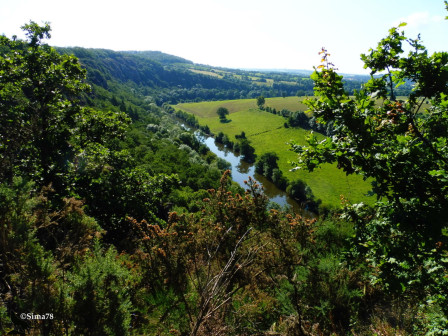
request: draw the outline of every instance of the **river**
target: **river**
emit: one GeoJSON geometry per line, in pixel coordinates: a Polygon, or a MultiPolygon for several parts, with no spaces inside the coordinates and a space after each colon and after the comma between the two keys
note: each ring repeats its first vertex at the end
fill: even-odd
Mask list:
{"type": "Polygon", "coordinates": [[[199,136],[197,132],[196,134],[201,141],[207,145],[210,151],[231,164],[232,179],[245,189],[246,189],[245,180],[247,181],[250,176],[263,186],[264,192],[265,194],[271,201],[283,206],[287,205],[293,208],[295,212],[302,212],[300,205],[295,200],[288,196],[285,192],[281,190],[263,176],[255,172],[255,165],[247,163],[232,151],[221,144],[215,143],[214,138],[206,136],[199,136]]]}

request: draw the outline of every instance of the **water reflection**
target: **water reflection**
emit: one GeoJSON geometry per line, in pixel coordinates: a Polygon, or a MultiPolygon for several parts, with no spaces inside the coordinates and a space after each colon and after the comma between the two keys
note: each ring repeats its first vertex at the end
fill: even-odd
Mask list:
{"type": "Polygon", "coordinates": [[[255,172],[254,164],[250,164],[242,160],[239,155],[236,154],[232,151],[221,144],[216,144],[213,137],[198,136],[199,140],[207,145],[210,150],[219,157],[225,160],[231,164],[232,179],[245,189],[247,187],[243,182],[248,180],[250,176],[263,186],[265,195],[272,201],[282,206],[287,205],[292,207],[297,212],[302,212],[298,203],[287,195],[286,193],[278,188],[263,176],[255,172]]]}

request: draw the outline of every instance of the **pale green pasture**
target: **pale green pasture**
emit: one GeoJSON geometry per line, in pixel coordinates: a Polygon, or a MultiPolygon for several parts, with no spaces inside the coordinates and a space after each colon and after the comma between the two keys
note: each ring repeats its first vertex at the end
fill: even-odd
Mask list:
{"type": "MultiPolygon", "coordinates": [[[[214,101],[209,102],[189,103],[182,103],[174,106],[174,108],[186,111],[201,117],[216,117],[216,110],[220,107],[226,107],[231,114],[246,109],[257,108],[256,99],[240,99],[238,100],[214,101]]],[[[265,99],[265,105],[278,110],[286,109],[292,111],[307,111],[307,106],[302,102],[305,97],[292,96],[283,98],[282,97],[268,98],[265,99]]]]}
{"type": "Polygon", "coordinates": [[[202,70],[192,69],[189,70],[195,73],[206,75],[219,78],[223,78],[223,76],[214,72],[202,70]]]}
{"type": "Polygon", "coordinates": [[[272,87],[274,82],[275,81],[271,79],[267,79],[265,80],[267,81],[263,82],[253,79],[253,84],[260,86],[265,86],[272,87]]]}
{"type": "Polygon", "coordinates": [[[305,111],[309,108],[304,104],[303,103],[303,99],[304,101],[305,97],[301,97],[293,96],[291,97],[284,97],[286,98],[281,97],[267,98],[265,100],[265,106],[268,106],[277,110],[287,109],[287,110],[295,112],[296,111],[305,111]]]}
{"type": "MultiPolygon", "coordinates": [[[[298,128],[283,128],[272,130],[271,132],[258,135],[249,138],[256,151],[257,155],[261,155],[266,152],[276,152],[280,159],[278,163],[280,169],[289,180],[303,179],[310,187],[316,197],[322,199],[323,203],[335,206],[340,205],[340,196],[342,195],[354,203],[362,201],[369,203],[373,201],[370,197],[365,196],[371,188],[369,183],[364,181],[361,176],[347,176],[334,165],[326,164],[320,168],[311,173],[304,170],[289,171],[294,167],[290,163],[297,160],[297,154],[290,150],[291,147],[289,143],[294,142],[302,145],[306,145],[306,138],[311,132],[298,128]]],[[[318,134],[318,138],[323,139],[325,138],[318,134]]]]}
{"type": "Polygon", "coordinates": [[[252,109],[244,110],[230,114],[227,118],[230,121],[225,123],[220,122],[218,116],[204,117],[196,116],[201,125],[208,125],[212,132],[215,134],[222,132],[229,136],[230,140],[235,141],[235,135],[239,135],[243,130],[250,140],[250,137],[259,134],[264,134],[270,131],[283,127],[284,119],[276,115],[253,108],[252,109]]]}
{"type": "MultiPolygon", "coordinates": [[[[228,109],[231,114],[243,110],[257,107],[255,99],[241,99],[239,100],[213,101],[209,102],[189,103],[182,103],[174,106],[175,109],[180,109],[184,111],[192,113],[198,117],[205,118],[217,118],[216,110],[220,107],[224,107],[228,109]]],[[[229,118],[233,118],[230,114],[229,118]]]]}
{"type": "MultiPolygon", "coordinates": [[[[370,203],[374,200],[365,196],[370,189],[370,184],[362,180],[360,176],[347,176],[334,165],[326,164],[311,174],[303,170],[290,171],[293,167],[290,162],[296,160],[296,154],[290,150],[291,146],[287,144],[293,141],[303,145],[307,144],[305,140],[310,131],[298,128],[283,128],[285,118],[257,109],[255,99],[185,104],[180,104],[174,107],[196,115],[200,125],[208,125],[211,131],[216,134],[221,131],[228,136],[230,140],[235,141],[235,136],[244,131],[255,150],[257,155],[261,155],[266,152],[275,152],[279,157],[279,166],[281,170],[289,180],[302,179],[311,187],[316,198],[321,198],[324,204],[336,206],[340,205],[340,196],[343,195],[353,203],[362,201],[370,203]],[[232,121],[226,123],[221,123],[216,113],[217,108],[221,106],[228,108],[231,113],[227,118],[232,121]]],[[[266,100],[267,105],[278,109],[287,108],[294,111],[294,106],[299,106],[300,102],[296,96],[286,98],[270,98],[266,100]]],[[[318,134],[321,139],[325,138],[318,134]]]]}

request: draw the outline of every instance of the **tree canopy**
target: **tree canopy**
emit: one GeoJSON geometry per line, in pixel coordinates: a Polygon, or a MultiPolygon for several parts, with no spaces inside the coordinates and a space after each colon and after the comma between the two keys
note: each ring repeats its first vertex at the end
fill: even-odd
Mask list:
{"type": "Polygon", "coordinates": [[[218,115],[220,120],[226,120],[226,116],[229,115],[229,110],[227,108],[223,107],[219,107],[216,112],[218,115]]]}
{"type": "Polygon", "coordinates": [[[44,39],[50,37],[50,25],[39,26],[32,22],[21,27],[25,30],[28,42],[0,37],[1,56],[0,95],[0,117],[2,121],[0,125],[1,140],[0,155],[0,177],[11,179],[18,171],[41,178],[43,185],[53,182],[66,164],[65,159],[65,154],[71,151],[70,140],[76,122],[75,117],[81,110],[78,100],[79,93],[88,90],[88,85],[84,82],[85,72],[75,57],[66,55],[61,55],[47,45],[43,44],[44,39]]]}
{"type": "Polygon", "coordinates": [[[381,40],[378,47],[361,56],[366,68],[370,69],[372,77],[352,98],[343,87],[342,78],[329,60],[329,53],[323,48],[321,52],[323,62],[312,75],[315,85],[315,98],[306,102],[319,124],[333,123],[334,135],[319,142],[314,134],[309,137],[307,146],[292,145],[298,155],[297,165],[312,171],[324,163],[335,163],[348,174],[361,174],[372,181],[372,192],[377,198],[374,208],[370,209],[361,203],[345,208],[345,214],[355,222],[357,235],[354,241],[353,254],[360,256],[365,255],[378,272],[375,278],[391,290],[402,291],[412,290],[429,291],[447,308],[446,297],[442,299],[436,295],[440,291],[448,292],[448,282],[445,276],[448,264],[446,256],[448,217],[448,146],[448,52],[435,52],[431,56],[421,42],[420,37],[413,39],[406,37],[401,30],[405,23],[390,30],[388,36],[381,40]],[[398,101],[395,88],[408,81],[414,83],[414,89],[407,99],[398,101]],[[410,50],[406,55],[404,43],[409,44],[410,50]],[[429,107],[423,108],[424,102],[430,102],[429,107]]]}
{"type": "Polygon", "coordinates": [[[257,106],[261,109],[263,109],[264,108],[265,100],[264,96],[258,96],[256,100],[257,104],[257,106]]]}

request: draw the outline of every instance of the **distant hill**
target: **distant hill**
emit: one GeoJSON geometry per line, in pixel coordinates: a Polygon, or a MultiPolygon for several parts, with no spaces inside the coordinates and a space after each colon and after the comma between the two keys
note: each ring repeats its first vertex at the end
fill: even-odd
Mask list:
{"type": "MultiPolygon", "coordinates": [[[[228,84],[226,81],[213,79],[206,76],[200,76],[192,72],[185,68],[167,67],[160,62],[152,58],[149,53],[143,52],[118,52],[110,50],[102,49],[68,48],[58,48],[59,52],[71,54],[75,55],[88,72],[88,78],[95,84],[105,86],[107,81],[117,81],[125,83],[130,81],[136,84],[146,86],[150,88],[157,88],[180,87],[191,88],[198,84],[204,85],[210,88],[220,88],[224,89],[233,85],[228,84]]],[[[156,55],[156,59],[163,60],[167,64],[171,64],[168,57],[161,55],[156,55]]],[[[174,60],[174,55],[170,60],[174,60]]]]}
{"type": "MultiPolygon", "coordinates": [[[[61,53],[74,54],[87,70],[87,79],[95,87],[95,94],[100,95],[101,89],[108,91],[112,95],[123,96],[125,91],[130,95],[140,95],[149,99],[160,105],[167,103],[175,104],[182,102],[252,98],[262,95],[266,97],[276,97],[313,95],[313,82],[310,78],[311,71],[303,70],[254,69],[250,70],[230,69],[198,64],[180,57],[171,55],[158,51],[115,51],[103,49],[90,49],[75,47],[71,48],[56,48],[61,53]]],[[[351,93],[368,80],[368,76],[349,75],[346,79],[346,89],[351,93]]],[[[108,93],[101,93],[105,98],[108,93]]]]}
{"type": "Polygon", "coordinates": [[[140,56],[148,59],[153,60],[165,65],[168,64],[193,64],[193,62],[180,57],[164,53],[160,51],[124,51],[121,53],[128,53],[128,54],[140,56]]]}
{"type": "Polygon", "coordinates": [[[232,69],[228,69],[199,65],[179,57],[158,52],[150,51],[115,51],[103,49],[90,49],[76,47],[72,48],[56,48],[61,53],[74,54],[87,70],[87,78],[90,83],[97,88],[96,92],[100,91],[99,88],[112,92],[120,86],[122,92],[124,87],[129,91],[149,97],[159,105],[166,103],[175,103],[191,101],[252,98],[262,95],[269,97],[285,95],[296,95],[300,89],[303,94],[312,94],[312,82],[308,77],[283,74],[278,74],[274,76],[258,73],[232,69]]]}
{"type": "Polygon", "coordinates": [[[244,68],[241,70],[250,71],[265,72],[270,73],[268,72],[279,73],[297,74],[309,76],[313,73],[313,70],[297,69],[283,69],[271,68],[273,69],[265,68],[244,68]]]}

